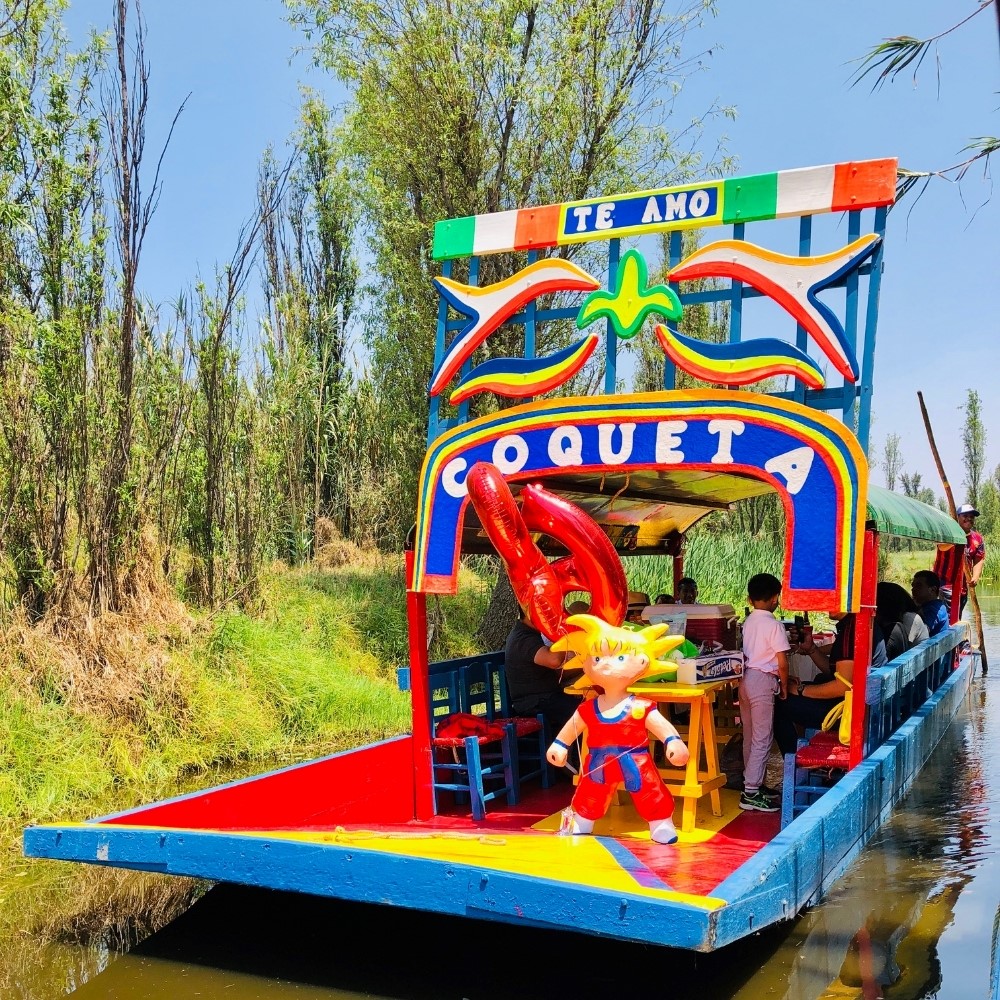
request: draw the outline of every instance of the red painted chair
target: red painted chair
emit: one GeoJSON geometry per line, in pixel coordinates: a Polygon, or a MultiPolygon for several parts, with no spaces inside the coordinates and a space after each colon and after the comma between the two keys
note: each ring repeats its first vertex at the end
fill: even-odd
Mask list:
{"type": "Polygon", "coordinates": [[[782,793],[781,825],[782,829],[832,786],[838,776],[847,771],[849,766],[849,748],[840,743],[838,733],[836,729],[829,731],[817,731],[807,740],[800,740],[796,754],[785,754],[782,793]]]}

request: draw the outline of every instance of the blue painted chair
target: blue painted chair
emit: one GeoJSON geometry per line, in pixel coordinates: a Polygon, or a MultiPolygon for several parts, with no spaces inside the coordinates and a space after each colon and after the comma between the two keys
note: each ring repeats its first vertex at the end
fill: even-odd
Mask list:
{"type": "Polygon", "coordinates": [[[476,711],[470,702],[467,665],[452,660],[452,669],[440,669],[447,664],[435,664],[429,680],[431,688],[431,720],[432,726],[433,786],[435,797],[435,811],[439,810],[438,792],[452,792],[459,803],[468,796],[473,819],[484,819],[487,802],[504,795],[511,804],[517,802],[516,759],[516,729],[510,722],[484,726],[481,734],[455,735],[436,735],[438,727],[445,719],[458,713],[481,716],[486,724],[495,721],[476,711]]]}
{"type": "Polygon", "coordinates": [[[523,782],[539,777],[542,788],[549,788],[552,783],[551,769],[546,759],[546,753],[549,743],[544,717],[540,714],[533,716],[517,716],[512,713],[502,652],[481,657],[477,657],[468,664],[465,674],[468,689],[466,696],[467,711],[477,712],[481,710],[490,721],[513,725],[515,733],[515,752],[513,758],[515,773],[515,786],[519,788],[523,782]]]}
{"type": "MultiPolygon", "coordinates": [[[[429,664],[430,706],[434,768],[433,779],[436,812],[438,791],[451,791],[459,803],[471,798],[473,818],[483,819],[486,802],[505,795],[509,803],[517,804],[521,783],[538,777],[544,789],[552,785],[552,772],[545,756],[550,741],[543,715],[520,717],[512,714],[501,652],[429,664]],[[467,736],[436,737],[436,729],[445,718],[456,713],[468,713],[493,724],[492,734],[472,739],[467,736]],[[505,739],[500,738],[496,726],[502,727],[505,739]]],[[[401,691],[410,691],[410,666],[399,666],[397,670],[397,683],[401,691]]]]}
{"type": "MultiPolygon", "coordinates": [[[[544,789],[552,785],[551,769],[545,757],[549,741],[543,716],[522,717],[512,714],[501,651],[431,664],[429,668],[431,695],[432,747],[434,763],[433,780],[436,808],[438,791],[451,791],[461,803],[470,798],[473,818],[482,820],[488,802],[504,796],[511,805],[517,804],[521,783],[538,777],[544,789]],[[485,734],[440,736],[435,731],[444,717],[460,713],[482,721],[485,734]]],[[[398,670],[400,688],[409,689],[408,667],[398,670]]]]}
{"type": "Polygon", "coordinates": [[[836,729],[829,731],[808,731],[806,739],[799,740],[796,753],[784,755],[781,815],[781,829],[787,826],[793,819],[832,787],[839,774],[846,773],[849,763],[849,748],[840,743],[836,729]]]}

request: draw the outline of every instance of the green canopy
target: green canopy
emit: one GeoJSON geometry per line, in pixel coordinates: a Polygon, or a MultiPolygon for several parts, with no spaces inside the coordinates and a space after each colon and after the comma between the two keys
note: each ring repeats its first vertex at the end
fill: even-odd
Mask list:
{"type": "Polygon", "coordinates": [[[884,534],[944,543],[965,544],[966,536],[955,520],[942,511],[916,500],[871,484],[868,489],[867,512],[868,527],[884,534]]]}

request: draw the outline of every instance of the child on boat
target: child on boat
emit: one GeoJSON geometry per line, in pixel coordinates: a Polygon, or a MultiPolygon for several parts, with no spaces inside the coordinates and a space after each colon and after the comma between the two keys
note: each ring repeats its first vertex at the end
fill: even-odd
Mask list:
{"type": "Polygon", "coordinates": [[[774,697],[776,692],[782,700],[786,697],[788,682],[788,638],[784,626],[773,617],[781,592],[781,582],[773,575],[761,573],[750,578],[747,587],[748,599],[753,608],[743,625],[744,672],[739,684],[740,715],[743,729],[744,789],[739,804],[741,809],[765,812],[777,812],[779,793],[764,784],[766,765],[773,741],[774,697]]]}

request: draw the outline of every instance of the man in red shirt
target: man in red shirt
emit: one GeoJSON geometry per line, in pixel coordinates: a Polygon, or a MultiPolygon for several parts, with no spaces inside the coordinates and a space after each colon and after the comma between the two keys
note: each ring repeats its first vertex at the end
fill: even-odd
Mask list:
{"type": "MultiPolygon", "coordinates": [[[[976,587],[985,565],[985,546],[983,536],[974,530],[975,518],[979,516],[979,511],[970,504],[963,504],[956,509],[956,520],[965,533],[967,538],[965,556],[967,571],[963,574],[960,602],[960,617],[968,600],[968,586],[976,587]]],[[[940,593],[941,599],[950,604],[952,594],[951,583],[954,579],[957,569],[955,565],[956,551],[954,545],[938,549],[933,570],[942,582],[940,593]]]]}

